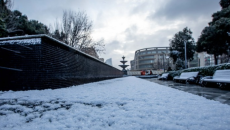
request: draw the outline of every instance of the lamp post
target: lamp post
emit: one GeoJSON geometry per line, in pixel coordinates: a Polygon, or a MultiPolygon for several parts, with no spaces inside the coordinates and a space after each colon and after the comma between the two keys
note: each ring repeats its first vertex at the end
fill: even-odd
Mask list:
{"type": "Polygon", "coordinates": [[[166,56],[166,60],[167,58],[168,60],[167,68],[169,68],[169,56],[166,56]]]}
{"type": "Polygon", "coordinates": [[[186,41],[184,39],[185,52],[185,70],[187,67],[187,59],[186,46],[186,41]]]}
{"type": "Polygon", "coordinates": [[[163,61],[164,73],[165,71],[165,67],[164,58],[164,54],[166,53],[162,52],[163,56],[163,61]]]}
{"type": "MultiPolygon", "coordinates": [[[[230,48],[229,43],[228,46],[229,46],[227,52],[228,50],[228,59],[229,57],[228,62],[230,62],[230,57],[229,59],[230,55],[230,48]]],[[[230,33],[228,32],[227,33],[229,37],[230,35],[230,33]]]]}
{"type": "Polygon", "coordinates": [[[184,49],[185,53],[185,70],[187,67],[187,59],[186,46],[186,40],[187,36],[183,35],[182,38],[183,36],[184,47],[185,51],[184,49]]]}

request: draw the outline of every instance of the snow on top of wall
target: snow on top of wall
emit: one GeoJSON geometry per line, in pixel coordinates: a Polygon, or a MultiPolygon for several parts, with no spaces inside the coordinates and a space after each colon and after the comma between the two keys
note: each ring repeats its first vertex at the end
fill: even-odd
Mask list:
{"type": "Polygon", "coordinates": [[[0,44],[41,44],[41,38],[33,38],[31,39],[24,39],[12,40],[0,41],[0,44]]]}

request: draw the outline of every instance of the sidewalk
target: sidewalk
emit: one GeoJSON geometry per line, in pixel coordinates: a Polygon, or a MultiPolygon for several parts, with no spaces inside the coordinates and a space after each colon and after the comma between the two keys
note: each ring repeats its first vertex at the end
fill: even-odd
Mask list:
{"type": "Polygon", "coordinates": [[[174,82],[169,80],[159,80],[156,78],[148,78],[144,79],[161,85],[162,85],[176,89],[187,92],[204,97],[208,99],[218,101],[222,103],[230,105],[230,91],[228,90],[222,90],[219,88],[202,87],[198,85],[192,84],[186,84],[174,82]]]}
{"type": "Polygon", "coordinates": [[[133,130],[145,129],[172,130],[183,130],[187,129],[192,130],[221,130],[219,129],[229,130],[230,118],[230,106],[216,101],[206,99],[206,98],[161,85],[134,77],[124,77],[115,79],[92,83],[66,88],[51,90],[43,90],[21,91],[15,92],[11,91],[5,92],[0,92],[0,130],[16,130],[20,129],[27,130],[37,130],[45,129],[54,130],[58,129],[69,130],[77,129],[92,130],[107,129],[116,130],[126,129],[133,130]]]}

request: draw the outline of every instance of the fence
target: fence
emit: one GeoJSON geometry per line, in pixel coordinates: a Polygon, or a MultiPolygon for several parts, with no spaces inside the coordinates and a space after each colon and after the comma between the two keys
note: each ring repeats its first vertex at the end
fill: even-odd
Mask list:
{"type": "Polygon", "coordinates": [[[102,62],[97,59],[86,54],[76,50],[68,46],[63,43],[52,38],[46,35],[35,35],[31,36],[26,36],[6,38],[1,38],[0,41],[0,90],[22,90],[54,88],[69,87],[67,86],[77,85],[89,82],[97,81],[101,80],[114,78],[121,77],[123,73],[119,70],[102,62]]]}

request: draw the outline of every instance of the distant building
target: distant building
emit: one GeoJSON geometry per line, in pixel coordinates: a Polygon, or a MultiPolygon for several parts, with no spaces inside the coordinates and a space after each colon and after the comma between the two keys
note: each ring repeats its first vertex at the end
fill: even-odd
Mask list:
{"type": "Polygon", "coordinates": [[[199,63],[198,54],[196,51],[193,57],[193,60],[192,61],[188,61],[188,68],[195,67],[199,67],[199,63]]]}
{"type": "Polygon", "coordinates": [[[81,51],[86,53],[98,59],[99,59],[99,57],[97,53],[93,47],[85,47],[87,48],[83,48],[81,51]]]}
{"type": "Polygon", "coordinates": [[[104,58],[99,58],[100,61],[104,62],[104,58]]]}
{"type": "Polygon", "coordinates": [[[167,70],[168,67],[172,67],[173,69],[173,65],[172,60],[169,56],[169,47],[153,47],[149,48],[146,48],[137,50],[135,53],[134,60],[130,61],[131,69],[132,70],[145,70],[149,69],[156,70],[163,69],[167,70]]]}
{"type": "MultiPolygon", "coordinates": [[[[215,59],[213,54],[207,54],[207,52],[202,52],[198,53],[198,61],[199,67],[208,66],[215,65],[215,59]]],[[[223,54],[221,55],[220,55],[216,58],[218,58],[217,60],[217,64],[228,63],[230,63],[230,59],[229,55],[223,54]]]]}
{"type": "Polygon", "coordinates": [[[111,66],[112,66],[112,58],[110,58],[106,60],[105,63],[111,66]]]}
{"type": "Polygon", "coordinates": [[[205,52],[202,52],[198,53],[198,66],[201,67],[215,65],[214,55],[208,54],[205,52]]]}

